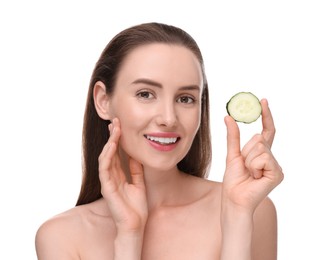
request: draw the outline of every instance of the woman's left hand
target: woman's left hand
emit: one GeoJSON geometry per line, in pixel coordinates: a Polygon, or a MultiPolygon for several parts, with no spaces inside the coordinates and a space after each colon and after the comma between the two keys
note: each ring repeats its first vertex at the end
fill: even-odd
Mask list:
{"type": "Polygon", "coordinates": [[[268,106],[267,100],[263,99],[261,102],[262,110],[262,121],[263,129],[261,133],[254,136],[245,145],[241,151],[240,146],[240,134],[238,126],[232,117],[226,115],[225,120],[227,131],[227,148],[226,169],[223,182],[222,202],[238,209],[253,213],[258,204],[283,180],[283,173],[281,168],[271,152],[271,148],[275,133],[275,128],[271,112],[268,106]]]}

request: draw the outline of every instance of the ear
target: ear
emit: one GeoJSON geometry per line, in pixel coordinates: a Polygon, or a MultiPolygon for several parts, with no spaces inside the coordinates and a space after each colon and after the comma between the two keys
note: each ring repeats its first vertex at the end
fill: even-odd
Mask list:
{"type": "Polygon", "coordinates": [[[98,114],[102,119],[106,120],[110,120],[111,118],[111,114],[109,108],[110,106],[109,97],[106,93],[106,87],[104,83],[100,81],[97,81],[94,86],[93,93],[94,102],[96,110],[98,114]]]}

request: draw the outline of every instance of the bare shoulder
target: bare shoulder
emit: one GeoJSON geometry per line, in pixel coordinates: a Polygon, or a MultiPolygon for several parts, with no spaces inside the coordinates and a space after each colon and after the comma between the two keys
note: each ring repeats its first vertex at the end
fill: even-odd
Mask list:
{"type": "Polygon", "coordinates": [[[262,201],[257,208],[254,215],[254,221],[253,244],[253,259],[259,260],[268,259],[277,259],[277,212],[274,204],[272,200],[268,197],[262,201]]]}
{"type": "Polygon", "coordinates": [[[60,234],[59,230],[68,231],[66,230],[71,230],[71,227],[76,225],[76,223],[80,222],[80,216],[81,216],[80,212],[81,210],[76,207],[73,208],[68,210],[64,212],[54,216],[51,218],[45,221],[39,228],[36,235],[37,238],[47,234],[52,234],[57,233],[54,235],[56,235],[60,234]]]}
{"type": "Polygon", "coordinates": [[[36,251],[39,259],[61,259],[66,257],[66,256],[70,259],[76,259],[74,252],[76,252],[76,240],[79,236],[80,231],[81,219],[81,209],[76,208],[72,208],[72,209],[57,215],[49,219],[42,224],[37,231],[35,239],[36,251]],[[71,237],[72,242],[68,243],[71,237]]]}
{"type": "Polygon", "coordinates": [[[277,220],[277,213],[276,208],[272,200],[268,197],[267,197],[260,203],[256,210],[254,214],[254,222],[256,230],[262,232],[271,232],[276,230],[277,220]]]}
{"type": "Polygon", "coordinates": [[[47,260],[54,259],[81,259],[82,253],[86,248],[84,247],[94,246],[92,245],[98,239],[104,243],[107,243],[107,240],[112,238],[109,232],[104,232],[104,237],[99,237],[100,230],[107,231],[111,230],[112,224],[112,218],[109,217],[104,209],[104,204],[101,205],[100,200],[92,203],[73,208],[55,216],[49,219],[42,224],[37,231],[35,241],[37,255],[39,260],[43,259],[47,260]]]}
{"type": "Polygon", "coordinates": [[[256,210],[255,213],[255,219],[262,220],[267,218],[267,217],[271,219],[271,218],[274,219],[276,218],[277,211],[276,213],[276,208],[272,200],[268,197],[266,197],[259,205],[256,210]]]}

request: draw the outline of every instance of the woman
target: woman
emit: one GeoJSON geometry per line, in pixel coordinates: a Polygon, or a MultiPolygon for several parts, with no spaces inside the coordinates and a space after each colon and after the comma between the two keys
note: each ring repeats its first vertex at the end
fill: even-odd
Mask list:
{"type": "Polygon", "coordinates": [[[185,32],[178,28],[164,24],[148,23],[126,29],[113,38],[100,56],[91,78],[84,120],[83,139],[83,182],[77,206],[43,223],[36,234],[36,247],[38,259],[130,259],[200,259],[268,260],[276,259],[277,249],[277,228],[276,211],[272,201],[267,196],[283,179],[282,171],[270,150],[275,132],[272,116],[266,99],[261,100],[263,133],[255,135],[241,150],[239,130],[235,121],[229,115],[225,119],[227,130],[227,158],[223,184],[206,179],[211,158],[208,87],[205,75],[202,55],[195,41],[185,32]]]}

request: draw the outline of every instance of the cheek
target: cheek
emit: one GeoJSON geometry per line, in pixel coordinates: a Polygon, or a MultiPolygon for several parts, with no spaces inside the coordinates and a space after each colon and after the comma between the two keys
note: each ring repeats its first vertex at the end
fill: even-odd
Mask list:
{"type": "Polygon", "coordinates": [[[111,110],[113,118],[116,117],[120,120],[121,126],[122,128],[126,126],[128,127],[132,126],[134,121],[138,121],[141,116],[141,115],[145,113],[138,107],[134,105],[133,101],[129,98],[115,98],[112,103],[111,110]]]}
{"type": "Polygon", "coordinates": [[[140,136],[140,131],[142,128],[144,124],[144,111],[143,111],[139,109],[135,107],[137,106],[130,106],[126,107],[122,106],[116,113],[115,116],[120,120],[121,128],[121,134],[120,143],[123,149],[127,151],[131,149],[135,149],[135,143],[140,136]]]}
{"type": "Polygon", "coordinates": [[[122,130],[122,134],[123,133],[129,132],[128,131],[139,127],[144,119],[144,111],[135,107],[131,106],[129,106],[124,109],[120,109],[116,115],[116,116],[120,121],[122,130]]]}
{"type": "Polygon", "coordinates": [[[186,122],[185,125],[188,126],[188,131],[193,135],[193,139],[194,138],[200,126],[201,121],[201,117],[200,114],[201,114],[200,110],[199,110],[194,113],[190,114],[188,113],[184,113],[186,122]]]}

